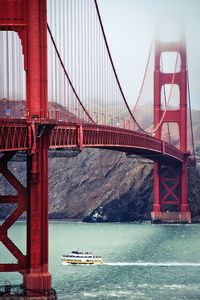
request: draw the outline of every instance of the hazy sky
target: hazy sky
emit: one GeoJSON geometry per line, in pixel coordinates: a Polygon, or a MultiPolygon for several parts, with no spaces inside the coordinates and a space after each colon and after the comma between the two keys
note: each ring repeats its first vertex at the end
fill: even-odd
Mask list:
{"type": "MultiPolygon", "coordinates": [[[[119,77],[126,95],[130,102],[134,105],[142,79],[152,38],[155,31],[155,25],[158,20],[168,22],[169,25],[173,24],[174,20],[179,20],[183,21],[185,25],[187,46],[189,76],[190,82],[191,100],[193,108],[200,109],[200,37],[199,33],[200,23],[200,0],[98,0],[99,8],[103,21],[104,27],[119,77]]],[[[174,33],[169,30],[170,35],[174,33]]]]}

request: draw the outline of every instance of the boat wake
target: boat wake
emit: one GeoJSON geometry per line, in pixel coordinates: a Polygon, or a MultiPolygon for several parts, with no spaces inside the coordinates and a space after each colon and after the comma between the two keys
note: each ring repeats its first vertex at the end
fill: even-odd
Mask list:
{"type": "Polygon", "coordinates": [[[200,267],[200,263],[178,262],[142,262],[138,261],[140,262],[106,262],[102,263],[105,265],[114,266],[146,266],[146,267],[150,266],[157,267],[155,266],[162,267],[200,267]]]}

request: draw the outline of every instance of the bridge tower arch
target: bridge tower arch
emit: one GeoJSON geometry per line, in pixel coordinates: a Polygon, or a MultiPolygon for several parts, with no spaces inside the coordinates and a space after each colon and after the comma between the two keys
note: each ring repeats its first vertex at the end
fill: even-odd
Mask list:
{"type": "Polygon", "coordinates": [[[177,124],[179,133],[180,149],[184,154],[184,159],[182,163],[175,163],[173,164],[168,162],[164,163],[159,161],[154,163],[154,198],[153,209],[151,215],[153,221],[180,222],[191,222],[191,216],[188,204],[188,185],[187,162],[188,157],[187,144],[187,72],[186,45],[184,37],[183,35],[179,41],[170,43],[168,42],[162,42],[157,36],[155,47],[155,58],[154,81],[154,126],[158,128],[155,134],[157,138],[161,139],[163,126],[165,124],[173,123],[177,124]],[[175,109],[171,109],[167,107],[165,113],[162,106],[161,99],[161,95],[162,87],[166,84],[176,84],[179,89],[179,107],[175,109]],[[161,56],[163,52],[173,52],[178,53],[180,60],[180,69],[178,72],[164,73],[161,69],[161,56]]]}

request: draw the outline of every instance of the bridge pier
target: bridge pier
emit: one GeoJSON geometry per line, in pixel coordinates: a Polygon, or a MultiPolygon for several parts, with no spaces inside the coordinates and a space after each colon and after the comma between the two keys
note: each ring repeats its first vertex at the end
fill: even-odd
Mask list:
{"type": "Polygon", "coordinates": [[[44,132],[43,136],[38,139],[34,153],[27,154],[27,188],[22,184],[9,169],[8,163],[15,153],[13,152],[4,153],[0,160],[0,172],[4,177],[16,191],[17,195],[4,195],[0,196],[0,203],[6,203],[18,205],[0,226],[0,240],[8,250],[16,258],[16,263],[5,263],[0,264],[0,272],[18,272],[22,274],[23,278],[22,290],[18,296],[11,293],[5,288],[5,293],[0,291],[0,299],[56,299],[56,293],[52,288],[52,277],[48,270],[48,135],[44,132]],[[25,212],[27,212],[26,225],[27,223],[26,244],[26,254],[23,254],[19,248],[13,243],[8,236],[8,230],[20,217],[25,212]]]}
{"type": "Polygon", "coordinates": [[[191,215],[189,211],[187,212],[158,212],[152,211],[151,214],[152,222],[155,223],[191,223],[191,215]]]}
{"type": "MultiPolygon", "coordinates": [[[[16,190],[17,196],[0,196],[0,202],[5,203],[17,203],[17,207],[4,223],[0,227],[0,239],[8,250],[13,254],[17,261],[15,264],[0,264],[0,272],[7,272],[16,271],[21,273],[23,277],[24,295],[26,298],[33,299],[41,298],[46,300],[51,293],[52,283],[51,275],[48,271],[48,145],[48,131],[45,129],[38,133],[35,123],[35,119],[44,120],[47,116],[47,43],[47,21],[46,0],[32,0],[10,1],[0,1],[0,20],[0,30],[11,31],[17,31],[22,44],[24,59],[24,68],[26,72],[26,91],[27,131],[24,137],[26,142],[25,146],[27,153],[27,187],[24,187],[8,169],[7,162],[15,153],[12,149],[5,154],[0,159],[0,171],[4,176],[16,190]],[[25,255],[14,245],[7,235],[7,231],[11,226],[21,215],[25,210],[27,213],[27,235],[26,239],[27,247],[25,255]]],[[[18,151],[17,145],[14,151],[18,151]]],[[[13,133],[17,136],[17,131],[13,133]]]]}
{"type": "MultiPolygon", "coordinates": [[[[156,138],[161,139],[163,138],[163,125],[173,123],[177,126],[179,133],[179,148],[184,154],[183,160],[174,164],[168,161],[163,162],[162,157],[160,161],[154,163],[154,199],[153,210],[151,214],[153,222],[182,222],[191,223],[191,216],[188,204],[188,185],[187,162],[188,158],[187,145],[187,72],[186,49],[184,37],[182,35],[181,40],[173,43],[167,42],[161,42],[157,36],[155,51],[154,89],[154,127],[157,128],[155,134],[156,138]],[[162,87],[165,91],[165,85],[171,85],[171,92],[173,85],[177,85],[179,89],[179,106],[175,108],[171,102],[172,109],[165,103],[166,109],[163,108],[162,97],[162,87]],[[180,57],[180,71],[175,70],[177,67],[169,73],[165,73],[161,68],[162,54],[163,52],[168,53],[173,52],[180,57]]],[[[165,152],[165,144],[163,141],[163,155],[165,152]]],[[[170,94],[168,101],[169,102],[171,96],[170,94]]]]}
{"type": "Polygon", "coordinates": [[[27,165],[27,171],[28,189],[29,193],[28,198],[29,198],[27,216],[27,249],[28,269],[24,276],[24,285],[28,290],[36,289],[42,290],[51,289],[51,275],[48,271],[48,135],[43,134],[38,143],[37,148],[33,154],[28,156],[27,165]]]}
{"type": "Polygon", "coordinates": [[[191,214],[189,210],[188,201],[188,186],[187,161],[187,157],[181,165],[173,164],[175,165],[164,165],[161,163],[154,163],[154,202],[153,209],[151,213],[151,217],[153,222],[175,223],[191,223],[191,214]]]}

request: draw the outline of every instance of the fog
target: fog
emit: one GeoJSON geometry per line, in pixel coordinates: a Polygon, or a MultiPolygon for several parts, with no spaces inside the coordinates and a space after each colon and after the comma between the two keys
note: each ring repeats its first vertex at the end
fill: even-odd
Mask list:
{"type": "Polygon", "coordinates": [[[199,83],[200,67],[200,37],[198,33],[198,28],[200,28],[200,20],[199,16],[200,8],[200,0],[108,0],[98,0],[99,7],[101,14],[105,30],[118,74],[124,90],[130,105],[134,105],[143,76],[149,50],[152,39],[155,33],[155,29],[160,23],[163,27],[162,36],[165,40],[174,41],[176,38],[176,28],[177,24],[184,24],[186,37],[188,61],[188,71],[190,84],[190,88],[192,108],[196,109],[200,109],[200,87],[199,83]]]}

